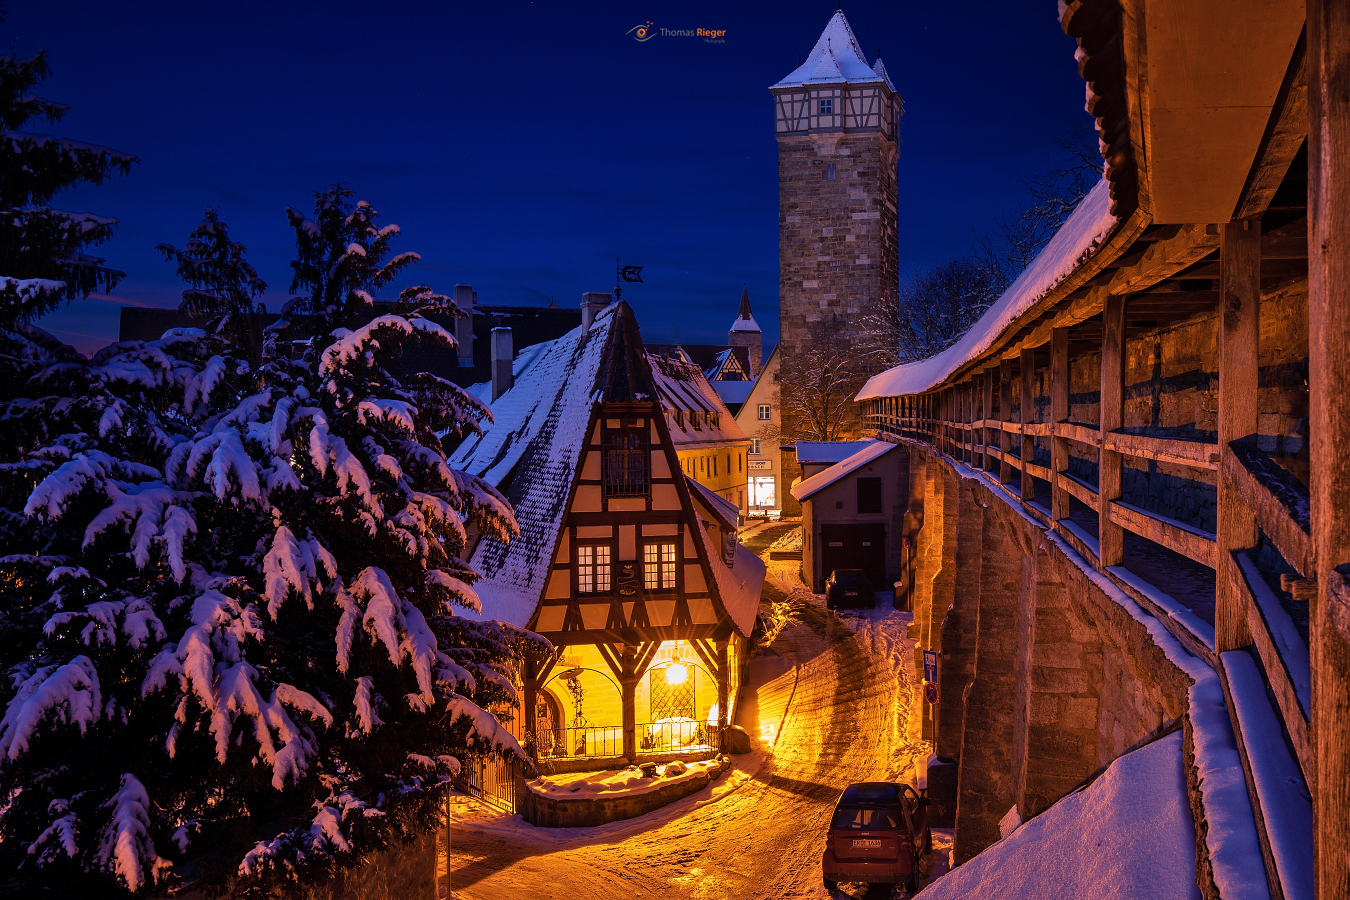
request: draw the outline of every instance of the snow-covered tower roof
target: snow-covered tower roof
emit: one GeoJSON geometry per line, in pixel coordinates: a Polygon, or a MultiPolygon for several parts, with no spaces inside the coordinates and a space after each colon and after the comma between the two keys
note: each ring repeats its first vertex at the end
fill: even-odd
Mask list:
{"type": "Polygon", "coordinates": [[[743,290],[738,313],[729,331],[733,333],[742,331],[753,332],[762,332],[752,314],[747,290],[743,290]]]}
{"type": "Polygon", "coordinates": [[[805,62],[779,82],[772,86],[770,90],[819,83],[890,83],[883,70],[879,72],[869,65],[843,12],[839,10],[832,16],[805,62]]]}

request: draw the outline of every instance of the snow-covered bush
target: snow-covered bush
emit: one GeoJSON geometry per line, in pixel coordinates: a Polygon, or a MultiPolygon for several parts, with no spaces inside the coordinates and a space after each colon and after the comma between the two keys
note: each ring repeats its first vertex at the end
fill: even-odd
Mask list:
{"type": "MultiPolygon", "coordinates": [[[[0,683],[0,868],[15,890],[143,890],[174,877],[205,887],[238,878],[235,891],[263,890],[276,879],[324,877],[328,868],[430,826],[438,797],[465,753],[521,754],[516,742],[485,708],[514,699],[513,670],[534,635],[457,616],[456,607],[476,607],[475,575],[458,557],[469,525],[507,538],[516,528],[511,509],[493,487],[447,466],[438,434],[476,428],[487,409],[439,378],[396,378],[394,362],[406,341],[454,339],[420,313],[427,306],[443,310],[446,299],[420,289],[405,293],[403,312],[315,336],[296,360],[282,354],[252,368],[223,335],[184,328],[155,341],[115,343],[86,361],[33,328],[4,333],[0,462],[0,539],[0,655],[9,683],[0,683]]],[[[358,279],[349,282],[342,306],[364,303],[358,279]]],[[[377,271],[385,249],[355,239],[377,271]]]]}

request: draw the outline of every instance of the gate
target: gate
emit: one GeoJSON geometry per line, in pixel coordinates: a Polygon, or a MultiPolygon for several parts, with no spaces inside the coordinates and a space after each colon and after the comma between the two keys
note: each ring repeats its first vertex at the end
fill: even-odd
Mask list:
{"type": "Polygon", "coordinates": [[[516,774],[515,763],[497,758],[471,757],[463,762],[460,775],[461,784],[465,792],[504,812],[516,813],[516,774]]]}
{"type": "Polygon", "coordinates": [[[886,577],[885,526],[882,522],[863,524],[821,524],[820,529],[821,570],[818,577],[821,587],[825,578],[835,569],[861,569],[866,573],[875,591],[882,591],[890,587],[886,577]]]}

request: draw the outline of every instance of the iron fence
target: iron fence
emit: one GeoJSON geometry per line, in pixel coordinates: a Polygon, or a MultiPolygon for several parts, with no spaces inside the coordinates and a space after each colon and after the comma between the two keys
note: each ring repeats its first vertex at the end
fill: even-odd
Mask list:
{"type": "Polygon", "coordinates": [[[501,810],[510,813],[516,813],[516,784],[517,776],[514,762],[496,757],[473,757],[463,762],[460,774],[463,789],[468,793],[501,810]]]}
{"type": "MultiPolygon", "coordinates": [[[[588,726],[540,729],[535,738],[538,759],[616,758],[625,755],[622,726],[588,726]]],[[[638,754],[691,753],[717,749],[720,745],[720,732],[716,725],[689,719],[674,719],[636,725],[635,748],[638,754]]]]}

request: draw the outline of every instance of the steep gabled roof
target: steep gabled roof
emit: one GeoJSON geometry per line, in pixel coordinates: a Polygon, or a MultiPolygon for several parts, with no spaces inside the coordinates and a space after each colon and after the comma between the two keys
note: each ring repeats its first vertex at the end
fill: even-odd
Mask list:
{"type": "Polygon", "coordinates": [[[741,299],[737,317],[728,331],[733,332],[762,332],[753,316],[748,296],[748,289],[745,289],[741,299]]]}
{"type": "Polygon", "coordinates": [[[484,606],[480,618],[498,619],[524,627],[533,615],[543,588],[586,438],[593,403],[615,388],[616,375],[626,382],[633,380],[626,364],[612,365],[613,343],[627,337],[624,321],[633,319],[627,304],[616,304],[599,313],[586,334],[579,327],[555,341],[491,407],[495,421],[481,435],[465,441],[452,456],[450,464],[504,488],[505,495],[513,507],[522,532],[508,544],[484,536],[470,556],[470,564],[484,577],[474,586],[484,606]]]}
{"type": "Polygon", "coordinates": [[[884,74],[878,74],[866,60],[844,14],[839,10],[833,15],[804,63],[770,89],[786,88],[816,83],[890,83],[884,74]]]}

